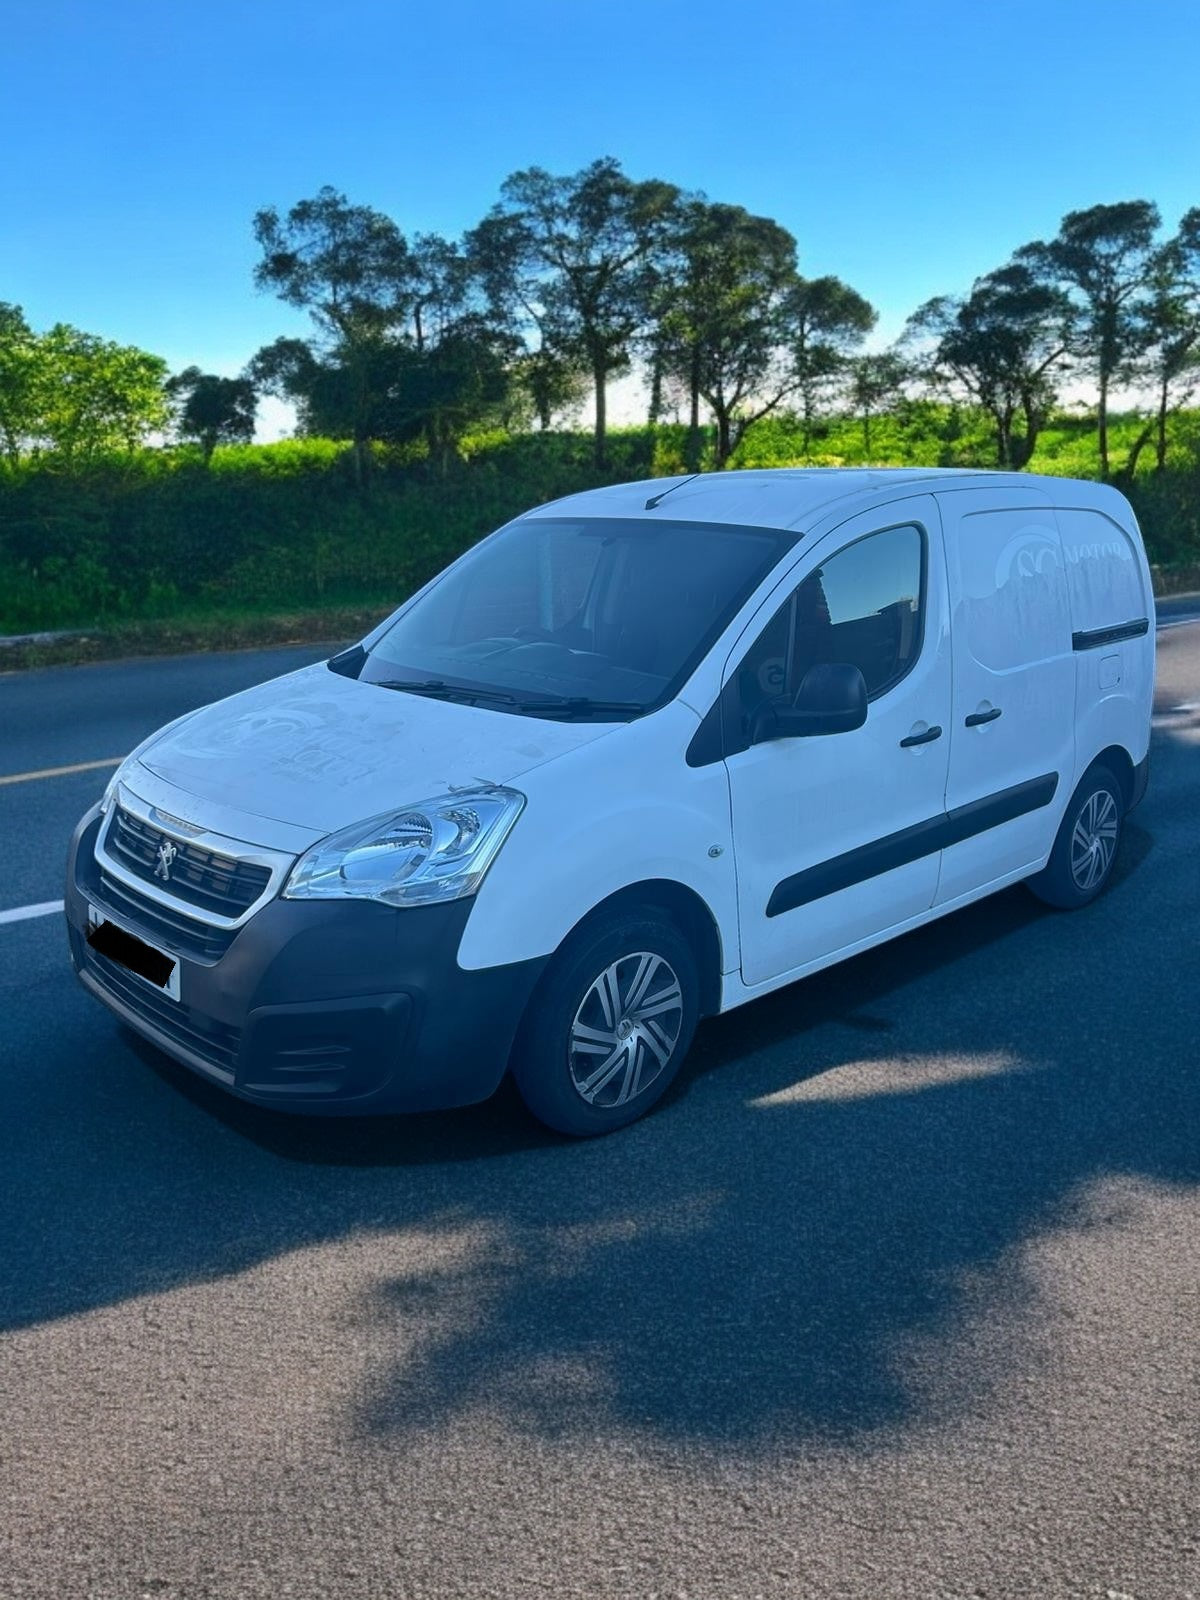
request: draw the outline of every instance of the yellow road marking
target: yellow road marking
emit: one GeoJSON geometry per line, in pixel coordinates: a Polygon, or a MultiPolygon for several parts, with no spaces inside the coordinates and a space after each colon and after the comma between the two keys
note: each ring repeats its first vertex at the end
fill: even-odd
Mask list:
{"type": "Polygon", "coordinates": [[[15,774],[0,775],[0,786],[69,775],[118,766],[125,757],[98,759],[97,760],[15,774]]]}

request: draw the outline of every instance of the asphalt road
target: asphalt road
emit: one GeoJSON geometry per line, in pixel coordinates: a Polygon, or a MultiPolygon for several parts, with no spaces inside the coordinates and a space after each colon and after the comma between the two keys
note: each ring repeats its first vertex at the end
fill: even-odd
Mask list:
{"type": "MultiPolygon", "coordinates": [[[[59,916],[0,922],[0,1596],[5,1600],[459,1596],[860,1597],[1183,1600],[1200,1594],[1200,1001],[1200,625],[1159,632],[1159,702],[1149,795],[1128,826],[1118,880],[1097,905],[1070,918],[1011,891],[703,1028],[679,1083],[653,1117],[605,1142],[571,1145],[540,1132],[507,1091],[490,1105],[444,1116],[356,1123],[295,1122],[231,1102],[127,1037],[70,979],[59,916]]],[[[55,670],[0,678],[0,776],[114,758],[171,715],[315,655],[283,651],[55,670]]],[[[58,899],[66,835],[111,768],[0,784],[0,911],[58,899]]]]}

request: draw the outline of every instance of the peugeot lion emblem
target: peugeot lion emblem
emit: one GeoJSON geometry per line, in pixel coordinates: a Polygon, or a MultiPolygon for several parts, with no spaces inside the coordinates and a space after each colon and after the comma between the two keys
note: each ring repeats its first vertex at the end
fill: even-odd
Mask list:
{"type": "Polygon", "coordinates": [[[169,880],[171,866],[178,852],[176,846],[169,840],[165,839],[158,845],[157,860],[154,870],[154,876],[165,881],[169,880]]]}

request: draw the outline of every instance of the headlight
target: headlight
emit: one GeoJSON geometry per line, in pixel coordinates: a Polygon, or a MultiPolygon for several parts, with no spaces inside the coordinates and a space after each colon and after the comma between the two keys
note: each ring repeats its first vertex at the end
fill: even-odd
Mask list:
{"type": "Polygon", "coordinates": [[[440,797],[382,815],[332,834],[301,856],[283,888],[284,898],[374,899],[396,906],[417,906],[458,899],[474,894],[525,804],[525,797],[512,789],[491,788],[440,797]]]}

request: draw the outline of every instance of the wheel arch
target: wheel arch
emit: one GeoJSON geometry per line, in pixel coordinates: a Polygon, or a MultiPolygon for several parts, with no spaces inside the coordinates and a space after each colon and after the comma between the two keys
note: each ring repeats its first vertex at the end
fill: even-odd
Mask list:
{"type": "Polygon", "coordinates": [[[1103,766],[1109,769],[1121,784],[1123,805],[1126,810],[1131,806],[1136,782],[1134,762],[1126,749],[1122,745],[1112,744],[1096,755],[1080,776],[1080,784],[1096,766],[1103,766]]]}
{"type": "Polygon", "coordinates": [[[721,1003],[723,963],[720,931],[714,913],[698,892],[677,880],[663,878],[642,880],[625,886],[600,901],[575,923],[559,946],[560,950],[583,929],[599,919],[623,911],[654,909],[666,913],[687,937],[696,957],[700,981],[700,1016],[718,1013],[721,1003]]]}

